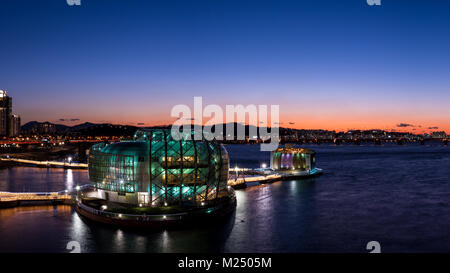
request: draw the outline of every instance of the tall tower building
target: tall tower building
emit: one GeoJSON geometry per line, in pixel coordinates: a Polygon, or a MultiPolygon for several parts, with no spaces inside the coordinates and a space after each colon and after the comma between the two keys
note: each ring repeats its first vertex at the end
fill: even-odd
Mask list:
{"type": "Polygon", "coordinates": [[[6,91],[2,90],[0,90],[0,136],[9,136],[10,134],[10,128],[12,108],[12,98],[7,95],[6,91]]]}
{"type": "Polygon", "coordinates": [[[10,128],[9,135],[10,137],[14,137],[18,135],[20,131],[21,125],[21,120],[19,115],[17,115],[13,114],[11,117],[10,124],[10,128]]]}

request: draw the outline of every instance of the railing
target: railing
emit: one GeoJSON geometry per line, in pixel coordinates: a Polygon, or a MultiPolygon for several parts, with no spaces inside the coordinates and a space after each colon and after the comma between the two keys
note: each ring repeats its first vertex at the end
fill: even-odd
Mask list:
{"type": "Polygon", "coordinates": [[[78,201],[77,200],[76,204],[79,208],[88,212],[92,214],[101,216],[118,220],[123,220],[146,221],[158,221],[175,220],[179,220],[188,215],[188,213],[163,214],[153,215],[146,215],[128,214],[118,213],[99,210],[95,209],[84,204],[78,201]]]}

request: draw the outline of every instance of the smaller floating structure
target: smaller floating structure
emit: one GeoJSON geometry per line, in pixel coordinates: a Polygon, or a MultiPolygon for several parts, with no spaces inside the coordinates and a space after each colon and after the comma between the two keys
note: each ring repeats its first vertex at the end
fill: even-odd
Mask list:
{"type": "Polygon", "coordinates": [[[265,167],[254,169],[245,169],[236,167],[230,170],[230,177],[228,181],[228,185],[236,189],[245,188],[250,186],[297,178],[308,178],[323,174],[322,169],[316,167],[316,156],[314,151],[309,149],[293,147],[292,145],[286,143],[285,147],[281,147],[271,152],[270,161],[270,168],[265,167]]]}
{"type": "Polygon", "coordinates": [[[286,145],[285,147],[281,147],[271,152],[270,165],[271,169],[280,174],[284,178],[305,177],[309,177],[322,174],[323,170],[319,168],[316,168],[316,155],[315,151],[309,149],[303,148],[294,147],[291,145],[286,145]]]}

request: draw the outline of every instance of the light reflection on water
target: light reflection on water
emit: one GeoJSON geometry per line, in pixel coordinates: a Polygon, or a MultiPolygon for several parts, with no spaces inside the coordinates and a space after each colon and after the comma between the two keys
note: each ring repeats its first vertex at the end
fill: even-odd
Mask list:
{"type": "Polygon", "coordinates": [[[75,186],[89,183],[87,170],[79,169],[47,168],[21,167],[16,167],[12,168],[0,169],[0,191],[19,192],[42,192],[59,191],[67,189],[70,190],[75,186]]]}
{"type": "MultiPolygon", "coordinates": [[[[322,145],[312,147],[317,151],[318,165],[326,171],[323,176],[311,179],[277,182],[236,191],[237,203],[236,212],[219,224],[176,230],[150,231],[132,231],[102,226],[83,220],[68,206],[36,206],[0,209],[0,252],[66,252],[67,243],[74,240],[80,242],[82,252],[366,252],[365,246],[368,241],[376,240],[380,242],[384,252],[396,251],[405,252],[450,252],[450,207],[447,201],[450,194],[450,148],[443,147],[395,146],[369,147],[365,146],[353,147],[342,146],[338,147],[322,145]]],[[[58,191],[89,182],[86,170],[43,169],[35,168],[0,169],[0,191],[58,191]]],[[[241,145],[227,145],[233,164],[245,167],[257,167],[269,159],[259,152],[259,146],[241,145]]]]}
{"type": "Polygon", "coordinates": [[[66,174],[66,189],[70,191],[74,188],[73,185],[74,185],[73,174],[73,170],[71,169],[67,169],[66,174]]]}

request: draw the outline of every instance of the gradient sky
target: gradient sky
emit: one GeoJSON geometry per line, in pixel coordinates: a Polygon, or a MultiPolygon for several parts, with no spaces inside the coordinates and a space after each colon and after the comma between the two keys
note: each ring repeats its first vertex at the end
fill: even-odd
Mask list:
{"type": "Polygon", "coordinates": [[[81,0],[82,6],[68,6],[65,0],[0,0],[0,87],[13,97],[14,112],[21,115],[23,123],[33,120],[73,124],[87,121],[153,125],[171,123],[170,110],[176,104],[193,105],[193,96],[203,96],[204,104],[279,104],[282,127],[342,130],[379,128],[422,132],[433,126],[450,133],[450,1],[429,0],[425,1],[382,0],[382,7],[368,6],[365,0],[292,1],[236,0],[153,0],[142,1],[126,0],[81,0]]]}

